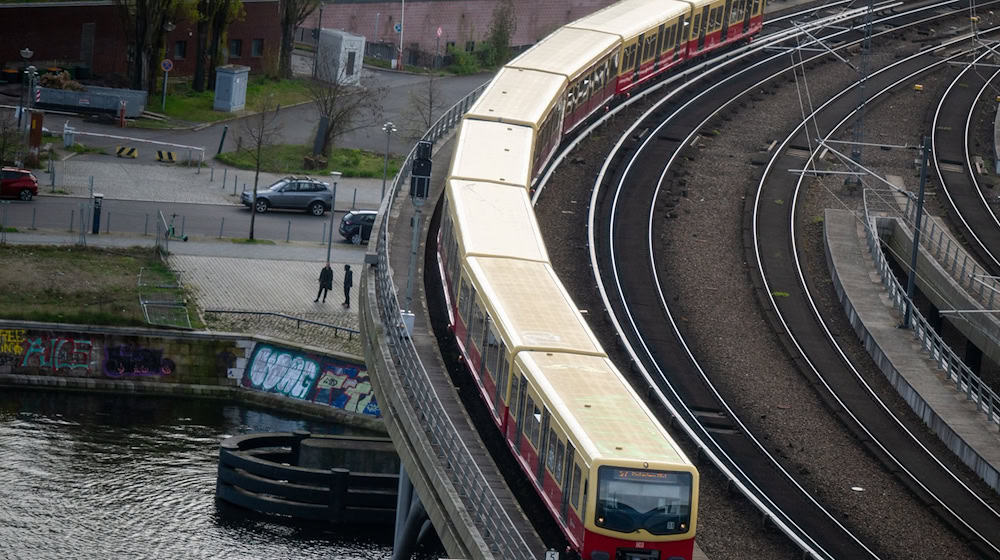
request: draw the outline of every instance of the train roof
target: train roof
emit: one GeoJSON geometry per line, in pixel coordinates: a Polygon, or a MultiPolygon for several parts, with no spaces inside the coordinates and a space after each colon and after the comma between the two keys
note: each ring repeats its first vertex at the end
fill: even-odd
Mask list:
{"type": "Polygon", "coordinates": [[[505,123],[472,119],[464,119],[458,133],[451,164],[450,178],[459,178],[488,181],[502,184],[515,185],[527,188],[530,183],[533,139],[533,130],[528,127],[505,123]]]}
{"type": "Polygon", "coordinates": [[[466,261],[477,290],[479,291],[509,348],[514,353],[530,350],[577,353],[603,356],[604,352],[550,265],[546,262],[487,257],[468,257],[466,261]]]}
{"type": "Polygon", "coordinates": [[[593,458],[611,458],[659,463],[691,465],[689,459],[676,445],[649,410],[606,357],[544,352],[523,352],[517,356],[524,371],[538,382],[549,405],[571,433],[575,434],[582,451],[586,451],[593,458]]]}
{"type": "Polygon", "coordinates": [[[530,69],[567,76],[571,81],[588,70],[593,64],[618,47],[621,40],[618,35],[593,30],[562,27],[543,39],[530,49],[520,55],[505,66],[509,68],[530,69]]]}
{"type": "Polygon", "coordinates": [[[632,38],[659,25],[690,11],[691,7],[686,2],[663,0],[622,0],[568,24],[572,28],[587,29],[620,35],[627,39],[632,38]],[[643,14],[637,18],[636,14],[643,14]]]}
{"type": "Polygon", "coordinates": [[[498,256],[539,261],[548,261],[548,257],[527,191],[521,187],[485,182],[452,179],[447,183],[449,206],[455,217],[456,233],[463,256],[498,256]]]}
{"type": "Polygon", "coordinates": [[[551,109],[561,98],[561,91],[565,86],[567,81],[564,76],[522,68],[502,68],[466,115],[466,117],[512,123],[539,128],[551,109]]]}

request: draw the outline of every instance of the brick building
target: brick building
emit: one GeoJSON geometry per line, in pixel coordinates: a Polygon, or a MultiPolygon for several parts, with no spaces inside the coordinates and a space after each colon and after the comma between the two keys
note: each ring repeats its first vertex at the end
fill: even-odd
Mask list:
{"type": "MultiPolygon", "coordinates": [[[[127,74],[129,50],[125,32],[125,22],[118,7],[110,0],[90,1],[14,3],[0,3],[0,20],[5,23],[0,39],[0,66],[15,69],[21,66],[20,49],[26,47],[35,52],[30,61],[37,66],[85,67],[96,75],[127,74]]],[[[410,0],[405,2],[403,41],[407,52],[444,53],[450,45],[471,51],[489,32],[497,0],[410,0]],[[442,33],[439,40],[436,31],[440,26],[442,33]]],[[[278,0],[243,0],[245,18],[230,25],[227,35],[228,62],[248,66],[259,71],[269,58],[277,56],[281,33],[278,21],[278,0]]],[[[404,5],[401,1],[333,0],[322,6],[322,27],[340,29],[365,37],[369,43],[399,43],[399,34],[394,31],[404,5]]],[[[513,0],[516,26],[511,42],[515,46],[532,44],[563,24],[610,4],[613,0],[513,0]]],[[[175,29],[166,35],[165,56],[174,62],[173,75],[190,75],[194,72],[196,43],[195,21],[174,21],[175,29]]],[[[302,24],[303,30],[315,28],[321,15],[318,9],[302,24]]]]}
{"type": "MultiPolygon", "coordinates": [[[[365,37],[369,43],[392,43],[398,45],[400,38],[394,27],[403,19],[403,42],[405,50],[433,53],[439,48],[443,55],[449,45],[470,51],[488,35],[498,0],[406,0],[405,14],[401,14],[404,3],[399,1],[382,2],[369,0],[332,0],[324,5],[322,16],[322,27],[341,29],[365,37]],[[442,32],[440,41],[437,36],[439,26],[442,32]]],[[[533,44],[564,24],[589,14],[614,2],[614,0],[512,0],[517,27],[511,39],[511,45],[518,46],[533,44]]],[[[307,29],[316,28],[320,14],[318,9],[300,26],[307,29]]]]}
{"type": "MultiPolygon", "coordinates": [[[[34,52],[30,63],[42,67],[54,65],[65,68],[84,67],[96,75],[127,74],[129,51],[125,30],[125,23],[119,7],[110,0],[71,2],[46,2],[15,4],[0,4],[0,21],[4,21],[4,30],[0,37],[0,65],[6,68],[19,68],[23,60],[18,52],[25,46],[34,52]]],[[[243,0],[246,17],[229,25],[226,46],[230,63],[249,66],[254,70],[261,69],[268,57],[276,57],[280,40],[277,0],[243,0]]],[[[174,61],[173,75],[189,75],[194,72],[196,44],[196,22],[181,19],[174,22],[175,28],[165,37],[165,57],[174,61]]]]}

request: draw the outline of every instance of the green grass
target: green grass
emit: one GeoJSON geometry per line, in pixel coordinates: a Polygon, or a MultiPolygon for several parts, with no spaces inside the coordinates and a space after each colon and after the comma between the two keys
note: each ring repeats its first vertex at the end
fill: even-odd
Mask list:
{"type": "MultiPolygon", "coordinates": [[[[311,153],[311,146],[280,144],[266,147],[262,153],[262,171],[285,174],[300,174],[321,175],[331,170],[341,171],[345,177],[382,178],[385,155],[357,149],[340,148],[333,150],[326,166],[322,169],[305,169],[303,158],[311,153]]],[[[243,169],[254,170],[255,164],[250,152],[226,152],[215,156],[219,161],[243,169]]],[[[403,158],[390,156],[387,176],[394,177],[402,163],[403,158]]]]}
{"type": "Polygon", "coordinates": [[[107,151],[105,148],[88,146],[79,143],[75,143],[68,149],[71,151],[79,154],[94,153],[107,155],[107,151]]]}
{"type": "Polygon", "coordinates": [[[139,300],[140,294],[152,299],[173,299],[185,301],[195,329],[201,327],[193,298],[183,290],[138,285],[140,270],[149,271],[161,282],[177,284],[176,277],[159,259],[154,250],[145,248],[112,249],[69,246],[40,246],[0,245],[0,262],[6,263],[0,269],[0,281],[6,288],[0,291],[0,317],[5,319],[117,326],[146,326],[139,300]]]}
{"type": "MultiPolygon", "coordinates": [[[[188,83],[172,85],[166,99],[165,114],[171,118],[191,122],[212,122],[232,117],[234,113],[214,111],[214,91],[196,92],[191,90],[188,83]]],[[[287,106],[311,100],[305,80],[298,79],[290,80],[275,80],[265,77],[251,77],[247,89],[245,105],[248,110],[252,110],[267,98],[280,106],[287,106]]],[[[152,105],[155,111],[160,108],[160,95],[158,92],[152,105]]]]}

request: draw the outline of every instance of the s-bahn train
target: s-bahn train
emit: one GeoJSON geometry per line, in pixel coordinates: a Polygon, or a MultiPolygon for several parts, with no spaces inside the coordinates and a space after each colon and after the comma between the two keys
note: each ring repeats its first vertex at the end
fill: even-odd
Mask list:
{"type": "Polygon", "coordinates": [[[502,68],[462,120],[456,138],[438,233],[438,263],[451,327],[461,353],[505,442],[574,550],[585,560],[678,560],[692,557],[698,510],[698,472],[609,359],[552,268],[529,198],[533,184],[565,135],[613,100],[685,61],[736,42],[750,40],[762,27],[763,0],[624,0],[560,28],[502,68]]]}

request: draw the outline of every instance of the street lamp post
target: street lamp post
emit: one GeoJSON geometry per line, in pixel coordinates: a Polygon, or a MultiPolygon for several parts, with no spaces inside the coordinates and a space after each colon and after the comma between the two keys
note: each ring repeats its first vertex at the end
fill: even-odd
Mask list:
{"type": "Polygon", "coordinates": [[[405,0],[401,0],[401,4],[400,35],[399,57],[398,66],[399,71],[404,69],[403,58],[403,30],[405,15],[405,0]]]}
{"type": "Polygon", "coordinates": [[[333,234],[335,210],[337,183],[342,174],[340,171],[331,171],[330,174],[332,178],[333,186],[333,194],[331,202],[329,232],[326,262],[330,262],[333,234]]]}
{"type": "Polygon", "coordinates": [[[33,55],[34,54],[32,50],[26,47],[21,49],[19,52],[20,56],[24,59],[21,89],[21,94],[18,107],[18,130],[20,130],[22,123],[22,116],[24,112],[25,100],[25,82],[28,77],[28,62],[33,55]]]}
{"type": "Polygon", "coordinates": [[[388,160],[389,154],[389,146],[391,134],[397,130],[394,124],[390,121],[387,121],[382,127],[383,132],[385,132],[387,137],[386,144],[384,167],[382,189],[382,193],[380,199],[380,204],[384,197],[386,188],[388,160]]]}

